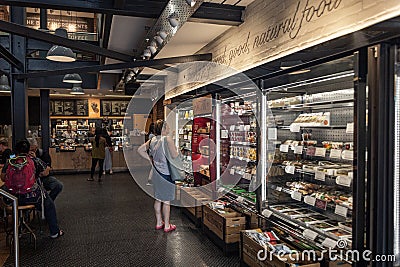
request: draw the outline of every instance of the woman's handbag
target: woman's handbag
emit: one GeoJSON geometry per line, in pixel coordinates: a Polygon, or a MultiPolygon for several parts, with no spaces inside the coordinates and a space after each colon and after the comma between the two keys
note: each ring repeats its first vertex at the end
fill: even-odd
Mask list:
{"type": "Polygon", "coordinates": [[[164,153],[165,153],[166,158],[172,181],[180,181],[184,180],[185,176],[185,174],[183,166],[183,159],[182,155],[178,150],[178,156],[174,159],[170,154],[169,148],[167,143],[167,139],[163,136],[162,144],[164,153]]]}

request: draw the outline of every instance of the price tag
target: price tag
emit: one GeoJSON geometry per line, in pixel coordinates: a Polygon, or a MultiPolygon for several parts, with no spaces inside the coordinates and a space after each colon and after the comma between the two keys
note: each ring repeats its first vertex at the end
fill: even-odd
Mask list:
{"type": "Polygon", "coordinates": [[[302,154],[303,152],[303,146],[295,146],[294,149],[294,154],[302,154]]]}
{"type": "Polygon", "coordinates": [[[289,149],[289,145],[282,144],[281,146],[280,144],[280,151],[282,152],[286,152],[287,153],[289,149]]]}
{"type": "Polygon", "coordinates": [[[251,174],[249,173],[245,173],[244,175],[244,179],[251,180],[251,174]]]}
{"type": "Polygon", "coordinates": [[[336,247],[337,243],[338,242],[334,240],[329,238],[326,238],[322,243],[323,246],[326,247],[332,248],[336,247]]]}
{"type": "Polygon", "coordinates": [[[235,125],[231,125],[230,128],[231,133],[233,131],[235,131],[235,125]]]}
{"type": "Polygon", "coordinates": [[[342,159],[351,160],[353,160],[353,154],[354,154],[352,150],[344,150],[342,153],[342,159]]]}
{"type": "Polygon", "coordinates": [[[314,206],[315,206],[316,200],[316,198],[314,197],[309,196],[305,196],[304,198],[304,202],[309,205],[314,206]]]}
{"type": "Polygon", "coordinates": [[[307,205],[315,206],[315,199],[316,201],[315,197],[305,196],[304,199],[304,203],[309,204],[307,205]]]}
{"type": "Polygon", "coordinates": [[[315,156],[324,157],[325,157],[326,153],[326,148],[316,148],[315,152],[315,156]]]}
{"type": "Polygon", "coordinates": [[[184,134],[184,129],[179,129],[178,132],[180,134],[184,134]]]}
{"type": "Polygon", "coordinates": [[[244,131],[248,131],[246,132],[250,131],[250,127],[251,129],[250,125],[245,125],[244,127],[244,131]]]}
{"type": "Polygon", "coordinates": [[[240,117],[243,113],[244,112],[240,109],[238,112],[238,114],[240,117]]]}
{"type": "Polygon", "coordinates": [[[346,133],[351,134],[355,133],[354,132],[354,122],[350,123],[347,123],[346,132],[346,133]]]}
{"type": "Polygon", "coordinates": [[[243,202],[244,200],[245,199],[241,196],[239,196],[239,198],[238,196],[236,200],[239,202],[243,202]]]}
{"type": "Polygon", "coordinates": [[[282,187],[278,187],[280,186],[276,187],[276,189],[274,190],[281,192],[282,191],[282,187]]]}
{"type": "Polygon", "coordinates": [[[339,149],[331,149],[330,154],[330,158],[334,158],[339,159],[341,158],[342,151],[339,149]]]}
{"type": "Polygon", "coordinates": [[[352,180],[352,178],[348,176],[337,176],[336,181],[337,184],[340,185],[348,187],[350,187],[352,180]]]}
{"type": "Polygon", "coordinates": [[[221,138],[225,139],[228,138],[228,131],[226,130],[221,130],[221,138]]]}
{"type": "Polygon", "coordinates": [[[290,165],[289,165],[285,167],[285,172],[289,174],[294,174],[295,172],[295,167],[290,165]]]}
{"type": "Polygon", "coordinates": [[[301,201],[302,197],[302,194],[300,192],[294,191],[293,193],[292,191],[291,198],[298,201],[301,201]]]}
{"type": "Polygon", "coordinates": [[[300,125],[295,123],[292,123],[290,126],[290,131],[296,133],[300,132],[300,125]]]}
{"type": "Polygon", "coordinates": [[[277,128],[268,128],[268,140],[277,140],[277,128]]]}
{"type": "Polygon", "coordinates": [[[267,209],[266,209],[262,211],[262,215],[268,218],[270,218],[273,213],[273,212],[267,209]]]}
{"type": "Polygon", "coordinates": [[[316,152],[316,148],[314,147],[308,147],[306,153],[307,156],[314,156],[316,152]]]}
{"type": "Polygon", "coordinates": [[[325,172],[321,171],[316,171],[315,174],[315,179],[321,181],[325,181],[325,172]]]}
{"type": "Polygon", "coordinates": [[[218,192],[221,193],[225,191],[226,190],[222,187],[220,187],[219,189],[218,187],[218,192]]]}
{"type": "Polygon", "coordinates": [[[335,214],[345,217],[347,217],[348,208],[340,205],[336,205],[335,212],[335,214]]]}
{"type": "Polygon", "coordinates": [[[315,232],[308,229],[305,229],[303,233],[303,236],[311,240],[315,240],[318,235],[319,234],[315,232]]]}
{"type": "Polygon", "coordinates": [[[230,169],[230,174],[233,175],[235,174],[235,169],[231,168],[233,169],[230,169]]]}

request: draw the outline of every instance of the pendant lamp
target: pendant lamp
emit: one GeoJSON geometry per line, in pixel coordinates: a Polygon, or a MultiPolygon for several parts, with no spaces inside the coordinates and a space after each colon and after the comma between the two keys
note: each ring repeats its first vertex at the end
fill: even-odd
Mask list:
{"type": "MultiPolygon", "coordinates": [[[[69,48],[63,46],[57,45],[53,45],[49,50],[47,54],[46,58],[53,61],[62,62],[72,62],[76,61],[76,57],[72,50],[69,48]]],[[[57,28],[55,31],[55,35],[66,38],[68,38],[68,35],[66,29],[62,28],[57,28]]]]}
{"type": "Polygon", "coordinates": [[[76,73],[72,73],[74,74],[66,74],[63,79],[63,82],[68,83],[82,83],[82,79],[80,75],[76,73]]]}
{"type": "Polygon", "coordinates": [[[77,84],[74,84],[74,85],[70,93],[70,94],[77,95],[83,95],[84,93],[84,92],[81,86],[77,84]]]}
{"type": "Polygon", "coordinates": [[[11,88],[9,84],[8,78],[7,76],[3,74],[0,78],[0,92],[11,92],[11,88]]]}

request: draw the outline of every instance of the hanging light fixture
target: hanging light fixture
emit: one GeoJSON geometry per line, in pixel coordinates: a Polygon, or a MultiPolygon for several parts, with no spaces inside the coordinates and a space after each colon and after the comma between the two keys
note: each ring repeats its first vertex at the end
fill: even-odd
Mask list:
{"type": "Polygon", "coordinates": [[[7,76],[3,74],[0,78],[0,92],[11,92],[11,88],[9,84],[8,78],[7,76]]]}
{"type": "Polygon", "coordinates": [[[147,58],[151,57],[151,51],[149,49],[145,49],[143,55],[143,56],[147,58]]]}
{"type": "Polygon", "coordinates": [[[84,93],[83,89],[82,88],[79,84],[74,84],[70,93],[70,94],[77,95],[83,95],[84,93]]]}
{"type": "Polygon", "coordinates": [[[157,42],[160,46],[162,44],[164,40],[162,39],[163,38],[158,35],[157,35],[155,36],[154,37],[154,38],[157,42]]]}
{"type": "Polygon", "coordinates": [[[164,41],[168,35],[169,34],[164,31],[160,31],[156,33],[158,34],[156,35],[159,35],[164,41]]]}
{"type": "Polygon", "coordinates": [[[194,0],[186,0],[186,2],[189,6],[193,7],[196,3],[196,1],[194,0]]]}
{"type": "MultiPolygon", "coordinates": [[[[76,57],[72,50],[69,48],[63,46],[55,45],[49,49],[46,58],[53,61],[62,62],[72,62],[76,61],[76,57]]],[[[66,29],[62,28],[57,28],[55,32],[55,35],[66,38],[68,38],[67,32],[66,29]]]]}
{"type": "Polygon", "coordinates": [[[68,83],[82,83],[82,79],[80,75],[76,73],[72,73],[74,74],[66,74],[63,79],[63,82],[68,83]]]}
{"type": "Polygon", "coordinates": [[[147,48],[150,50],[151,54],[155,54],[157,52],[157,48],[154,46],[148,46],[147,48]]]}
{"type": "Polygon", "coordinates": [[[179,24],[179,19],[178,15],[174,12],[175,13],[170,14],[168,17],[169,22],[172,27],[174,28],[178,26],[179,24]]]}

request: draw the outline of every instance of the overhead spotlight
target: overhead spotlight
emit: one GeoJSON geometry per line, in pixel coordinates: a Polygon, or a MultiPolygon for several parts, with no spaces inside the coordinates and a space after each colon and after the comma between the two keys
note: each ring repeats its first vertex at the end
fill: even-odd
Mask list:
{"type": "Polygon", "coordinates": [[[150,50],[151,54],[155,54],[157,52],[157,48],[153,46],[148,46],[147,48],[150,50]]]}
{"type": "Polygon", "coordinates": [[[11,92],[11,88],[9,84],[8,78],[7,76],[3,74],[0,78],[0,92],[11,92]]]}
{"type": "Polygon", "coordinates": [[[82,83],[82,79],[80,75],[76,73],[72,73],[74,74],[66,74],[63,79],[63,82],[68,83],[82,83]]]}
{"type": "Polygon", "coordinates": [[[149,49],[145,49],[143,55],[145,58],[151,57],[151,51],[149,49]]]}
{"type": "Polygon", "coordinates": [[[161,31],[157,32],[157,34],[158,35],[164,40],[165,40],[168,35],[165,31],[161,31]]]}
{"type": "Polygon", "coordinates": [[[162,44],[164,40],[162,39],[163,38],[158,35],[157,35],[155,36],[154,37],[154,38],[157,42],[160,46],[162,44]]]}
{"type": "Polygon", "coordinates": [[[179,24],[179,19],[178,15],[174,12],[175,13],[170,14],[168,17],[169,22],[172,27],[174,28],[178,26],[179,24]]]}
{"type": "Polygon", "coordinates": [[[194,0],[186,0],[186,3],[192,7],[196,4],[196,1],[194,0]]]}
{"type": "MultiPolygon", "coordinates": [[[[55,45],[49,49],[46,58],[53,61],[62,62],[72,62],[76,61],[76,57],[72,50],[69,48],[63,46],[55,45]]],[[[55,31],[55,35],[66,38],[68,38],[67,32],[66,29],[62,28],[57,28],[55,31]]]]}
{"type": "Polygon", "coordinates": [[[303,64],[303,61],[299,60],[295,60],[293,61],[282,61],[280,67],[280,69],[284,70],[295,66],[303,64]]]}
{"type": "Polygon", "coordinates": [[[70,93],[70,94],[77,95],[83,95],[84,93],[83,89],[82,88],[79,84],[74,84],[70,93]]]}

